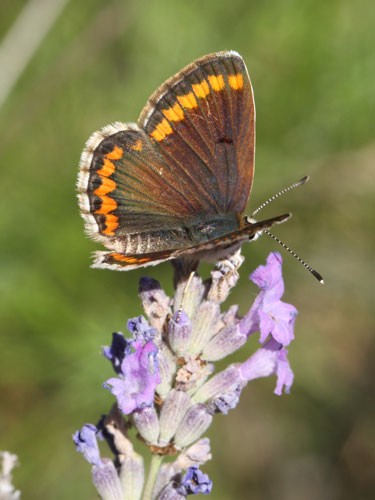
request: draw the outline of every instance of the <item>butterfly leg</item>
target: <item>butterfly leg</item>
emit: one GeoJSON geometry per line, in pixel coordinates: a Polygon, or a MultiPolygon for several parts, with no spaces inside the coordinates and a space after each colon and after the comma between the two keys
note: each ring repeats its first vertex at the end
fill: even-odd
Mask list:
{"type": "Polygon", "coordinates": [[[184,302],[185,299],[190,285],[193,278],[195,274],[195,271],[192,271],[189,276],[188,280],[187,280],[183,290],[179,307],[177,313],[176,322],[179,322],[182,310],[183,310],[184,302]]]}
{"type": "Polygon", "coordinates": [[[237,271],[242,264],[244,260],[244,258],[241,254],[241,248],[240,246],[233,254],[226,257],[218,262],[216,266],[218,269],[226,274],[232,272],[237,271]]]}
{"type": "Polygon", "coordinates": [[[196,271],[199,264],[199,261],[193,258],[182,258],[171,261],[174,268],[174,283],[175,289],[174,308],[174,312],[177,313],[177,318],[180,318],[182,310],[191,318],[195,312],[202,299],[205,289],[201,279],[196,271]]]}
{"type": "Polygon", "coordinates": [[[209,294],[209,299],[221,303],[226,299],[231,289],[237,282],[239,278],[238,270],[245,258],[241,254],[241,247],[235,253],[219,261],[218,262],[213,272],[211,273],[212,277],[212,283],[209,294]]]}

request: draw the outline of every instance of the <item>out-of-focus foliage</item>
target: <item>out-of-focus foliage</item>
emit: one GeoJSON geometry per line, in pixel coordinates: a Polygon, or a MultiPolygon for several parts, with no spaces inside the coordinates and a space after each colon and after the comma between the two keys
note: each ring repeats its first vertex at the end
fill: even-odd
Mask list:
{"type": "MultiPolygon", "coordinates": [[[[371,307],[374,291],[374,143],[374,53],[373,2],[345,0],[321,2],[314,0],[232,0],[226,3],[217,0],[69,1],[3,105],[0,117],[1,213],[0,224],[1,254],[1,339],[1,386],[0,447],[18,455],[22,466],[15,472],[15,483],[26,499],[95,499],[88,466],[74,451],[70,435],[85,422],[96,422],[112,403],[111,395],[100,386],[111,374],[110,366],[100,355],[100,346],[109,343],[112,331],[125,329],[127,318],[141,313],[136,288],[139,277],[147,273],[172,290],[170,264],[129,273],[89,270],[90,252],[100,247],[85,238],[77,207],[75,189],[77,165],[84,142],[92,132],[113,121],[135,121],[146,100],[160,83],[197,57],[215,50],[235,49],[245,58],[254,87],[257,110],[257,166],[249,211],[283,187],[309,173],[311,182],[263,210],[269,216],[292,210],[294,218],[274,232],[325,276],[326,286],[320,286],[294,259],[284,253],[285,300],[300,309],[289,357],[296,376],[291,396],[275,397],[273,380],[260,380],[243,392],[240,406],[226,417],[218,417],[210,431],[214,460],[205,468],[214,482],[213,499],[289,500],[366,499],[374,498],[373,418],[370,389],[371,359],[370,342],[375,330],[371,307]]],[[[243,247],[247,262],[242,266],[240,284],[229,299],[245,312],[257,291],[247,278],[251,270],[264,261],[270,250],[281,250],[265,236],[256,243],[243,247]]],[[[0,37],[5,36],[27,2],[19,0],[2,0],[0,7],[0,37]]],[[[233,360],[245,359],[246,353],[240,352],[233,360]]]]}

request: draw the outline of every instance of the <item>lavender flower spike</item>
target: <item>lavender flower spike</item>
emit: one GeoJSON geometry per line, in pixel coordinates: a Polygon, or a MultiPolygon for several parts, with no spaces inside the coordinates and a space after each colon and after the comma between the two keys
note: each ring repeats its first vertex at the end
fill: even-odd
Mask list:
{"type": "Polygon", "coordinates": [[[260,330],[261,335],[259,341],[263,344],[270,333],[277,342],[283,345],[287,345],[294,339],[294,326],[295,318],[298,312],[295,307],[280,300],[284,292],[284,285],[282,275],[282,259],[280,253],[274,252],[268,256],[266,266],[260,266],[250,275],[250,279],[260,287],[261,291],[255,301],[248,314],[240,321],[240,331],[248,335],[260,330]]]}
{"type": "Polygon", "coordinates": [[[288,361],[286,347],[294,337],[294,324],[297,311],[293,306],[282,301],[284,286],[281,270],[281,255],[271,252],[265,265],[258,267],[249,277],[261,288],[248,313],[242,319],[238,314],[238,306],[233,306],[226,312],[222,312],[222,304],[239,277],[237,270],[243,259],[237,255],[229,269],[217,267],[205,281],[197,274],[195,262],[174,261],[175,298],[166,295],[158,282],[149,278],[141,278],[139,291],[146,315],[129,319],[127,326],[133,338],[127,339],[120,333],[113,334],[112,346],[103,348],[103,353],[111,362],[116,374],[103,385],[118,398],[109,414],[103,416],[98,427],[114,455],[113,460],[101,459],[96,439],[100,434],[95,426],[88,424],[73,436],[78,449],[92,465],[93,482],[102,500],[185,500],[188,494],[211,493],[212,481],[198,468],[211,459],[210,442],[203,436],[217,413],[226,414],[235,408],[246,385],[257,378],[276,375],[277,380],[274,392],[278,395],[289,392],[293,382],[293,374],[288,361]],[[261,345],[244,363],[232,363],[215,372],[215,364],[249,342],[252,333],[259,331],[261,345]],[[133,426],[152,456],[146,477],[143,458],[135,452],[128,431],[133,426]],[[164,456],[177,457],[163,463],[164,456]]]}

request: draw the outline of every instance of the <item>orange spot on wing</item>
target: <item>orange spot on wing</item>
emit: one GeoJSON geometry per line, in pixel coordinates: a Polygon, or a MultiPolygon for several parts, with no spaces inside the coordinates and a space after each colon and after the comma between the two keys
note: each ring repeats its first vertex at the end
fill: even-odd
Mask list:
{"type": "Polygon", "coordinates": [[[113,162],[106,158],[104,158],[103,165],[101,169],[97,171],[98,174],[102,176],[108,177],[112,175],[115,170],[115,166],[113,162]]]}
{"type": "Polygon", "coordinates": [[[177,99],[180,104],[185,108],[187,109],[191,109],[197,107],[198,105],[194,95],[191,91],[190,93],[187,94],[182,96],[177,96],[177,99]]]}
{"type": "Polygon", "coordinates": [[[210,92],[208,84],[206,80],[203,80],[201,83],[197,84],[193,84],[192,87],[195,94],[198,98],[205,98],[210,92]]]}
{"type": "Polygon", "coordinates": [[[123,254],[117,253],[113,253],[108,256],[111,257],[115,260],[128,263],[133,263],[137,262],[137,259],[133,257],[129,257],[123,254]]]}
{"type": "Polygon", "coordinates": [[[222,75],[217,76],[215,75],[209,75],[208,78],[210,84],[214,91],[221,91],[224,87],[225,85],[224,80],[222,75]]]}
{"type": "Polygon", "coordinates": [[[114,236],[114,230],[117,229],[118,225],[118,217],[112,214],[107,214],[105,218],[106,229],[103,230],[102,233],[107,235],[114,236]]]}
{"type": "Polygon", "coordinates": [[[103,214],[105,215],[114,210],[117,208],[117,202],[113,199],[107,196],[101,196],[102,204],[100,208],[100,209],[95,211],[96,214],[103,214]]]}
{"type": "Polygon", "coordinates": [[[105,229],[101,230],[101,233],[110,236],[114,236],[114,231],[118,226],[118,216],[109,213],[113,211],[118,207],[116,200],[106,195],[116,189],[116,182],[108,178],[115,172],[115,164],[110,160],[117,160],[121,158],[123,154],[123,149],[119,147],[115,146],[114,149],[103,157],[103,165],[96,173],[100,176],[101,184],[98,188],[93,191],[93,194],[97,196],[101,199],[101,207],[93,213],[105,216],[105,229]]]}
{"type": "Polygon", "coordinates": [[[116,145],[112,151],[113,152],[108,153],[105,155],[108,159],[112,160],[116,160],[120,159],[123,155],[123,148],[117,146],[116,145]]]}
{"type": "Polygon", "coordinates": [[[184,117],[184,113],[181,107],[177,102],[174,106],[164,110],[162,110],[162,112],[167,119],[173,121],[181,121],[184,117]]]}
{"type": "Polygon", "coordinates": [[[100,197],[101,197],[113,191],[116,187],[116,183],[112,180],[106,177],[101,176],[101,180],[102,184],[94,191],[94,194],[100,197]]]}
{"type": "Polygon", "coordinates": [[[165,137],[173,132],[173,130],[167,120],[164,118],[156,127],[152,133],[150,134],[155,140],[159,142],[163,140],[165,137]]]}
{"type": "Polygon", "coordinates": [[[228,76],[229,85],[235,90],[239,90],[243,88],[243,78],[242,74],[238,73],[238,74],[228,76]]]}

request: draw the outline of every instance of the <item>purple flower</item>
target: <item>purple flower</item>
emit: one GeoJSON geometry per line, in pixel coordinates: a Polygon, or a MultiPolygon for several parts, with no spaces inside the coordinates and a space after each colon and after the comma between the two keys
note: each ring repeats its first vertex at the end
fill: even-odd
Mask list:
{"type": "Polygon", "coordinates": [[[146,319],[141,315],[128,320],[127,326],[128,330],[132,333],[134,340],[142,340],[146,342],[153,339],[157,334],[156,328],[150,326],[146,319]]]}
{"type": "Polygon", "coordinates": [[[106,346],[102,347],[102,352],[103,356],[110,360],[116,373],[119,374],[121,373],[121,365],[123,360],[125,356],[131,353],[131,345],[132,341],[125,339],[122,333],[118,332],[112,334],[112,343],[110,347],[106,346]]]}
{"type": "Polygon", "coordinates": [[[290,392],[290,388],[293,382],[294,376],[289,364],[287,357],[287,350],[280,344],[272,338],[260,348],[246,361],[239,366],[239,370],[242,377],[247,381],[249,381],[261,377],[266,377],[272,375],[277,375],[277,381],[274,393],[281,396],[284,386],[286,394],[290,392]]]}
{"type": "Polygon", "coordinates": [[[297,311],[295,307],[280,300],[284,292],[284,285],[282,277],[282,259],[280,253],[274,252],[269,255],[265,266],[260,266],[250,275],[250,279],[259,286],[261,290],[249,312],[240,322],[240,331],[248,335],[260,330],[261,335],[259,341],[263,344],[270,333],[277,342],[283,345],[287,345],[294,339],[294,324],[297,311]]]}
{"type": "Polygon", "coordinates": [[[80,431],[76,431],[76,432],[73,436],[73,440],[76,446],[76,450],[81,453],[89,463],[96,465],[101,465],[101,459],[96,437],[97,430],[95,426],[91,424],[85,424],[80,431]]]}
{"type": "Polygon", "coordinates": [[[145,343],[145,345],[141,340],[132,342],[132,347],[136,351],[132,353],[126,354],[121,364],[120,378],[110,378],[103,386],[108,389],[116,396],[121,411],[125,414],[129,414],[136,409],[145,407],[153,404],[155,388],[161,381],[157,359],[158,348],[151,340],[145,343]]]}
{"type": "Polygon", "coordinates": [[[205,474],[200,470],[198,466],[191,466],[187,471],[183,477],[181,483],[176,491],[182,495],[186,495],[193,494],[195,495],[199,493],[208,494],[211,492],[212,486],[212,482],[209,478],[207,474],[205,474]]]}

